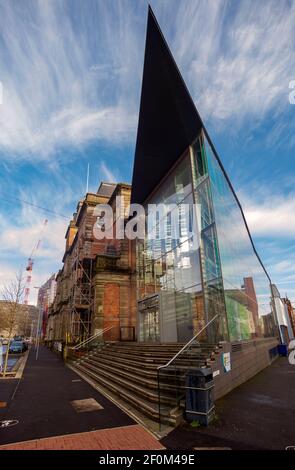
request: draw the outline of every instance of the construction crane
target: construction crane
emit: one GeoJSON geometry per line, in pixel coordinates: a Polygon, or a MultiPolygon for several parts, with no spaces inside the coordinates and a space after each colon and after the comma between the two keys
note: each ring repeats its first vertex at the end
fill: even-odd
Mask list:
{"type": "Polygon", "coordinates": [[[34,262],[34,256],[38,250],[40,246],[42,240],[42,236],[45,229],[47,225],[48,221],[46,218],[43,223],[43,227],[41,231],[40,236],[37,242],[33,248],[30,256],[28,259],[26,270],[27,272],[26,282],[24,292],[24,304],[27,305],[29,304],[30,291],[32,278],[32,274],[34,262]]]}

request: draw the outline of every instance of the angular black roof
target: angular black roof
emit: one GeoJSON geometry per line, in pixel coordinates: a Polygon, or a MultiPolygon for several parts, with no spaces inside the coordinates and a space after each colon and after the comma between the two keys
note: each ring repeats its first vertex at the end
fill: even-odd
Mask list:
{"type": "Polygon", "coordinates": [[[202,126],[202,122],[186,86],[153,13],[149,6],[141,97],[139,119],[133,173],[131,202],[143,203],[151,192],[176,161],[197,136],[202,126]]]}

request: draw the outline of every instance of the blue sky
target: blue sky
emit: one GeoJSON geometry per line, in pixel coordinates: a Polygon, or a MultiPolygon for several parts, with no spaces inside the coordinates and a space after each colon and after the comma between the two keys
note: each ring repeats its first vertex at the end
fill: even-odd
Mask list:
{"type": "MultiPolygon", "coordinates": [[[[0,80],[3,85],[3,102],[0,107],[0,285],[6,282],[25,262],[39,236],[45,216],[49,221],[35,262],[33,285],[39,285],[61,266],[67,220],[85,191],[87,163],[90,163],[90,190],[95,192],[101,180],[131,181],[142,73],[147,11],[147,2],[143,0],[33,0],[0,0],[0,80]],[[57,212],[61,216],[53,216],[20,201],[30,202],[57,212]]],[[[203,0],[150,0],[151,4],[195,102],[240,199],[258,250],[271,277],[282,293],[295,300],[295,106],[289,103],[289,82],[295,78],[295,3],[290,1],[250,0],[233,1],[203,0]]],[[[31,300],[36,298],[33,290],[31,300]]]]}

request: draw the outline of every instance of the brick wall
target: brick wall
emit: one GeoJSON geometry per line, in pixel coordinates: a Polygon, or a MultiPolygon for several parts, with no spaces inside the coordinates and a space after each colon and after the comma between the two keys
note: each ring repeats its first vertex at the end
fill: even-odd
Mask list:
{"type": "Polygon", "coordinates": [[[105,283],[104,287],[103,308],[104,317],[103,322],[103,327],[106,328],[112,327],[112,329],[104,334],[104,340],[115,340],[119,339],[120,333],[120,286],[116,283],[105,283]]]}

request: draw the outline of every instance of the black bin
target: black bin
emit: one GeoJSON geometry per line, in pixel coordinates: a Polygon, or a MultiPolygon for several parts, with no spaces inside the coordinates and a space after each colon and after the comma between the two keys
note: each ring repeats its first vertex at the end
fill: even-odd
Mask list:
{"type": "Polygon", "coordinates": [[[214,415],[214,396],[213,391],[214,387],[212,370],[209,368],[203,368],[201,369],[190,369],[186,376],[186,405],[185,412],[187,421],[198,421],[202,424],[208,426],[214,415]]]}

